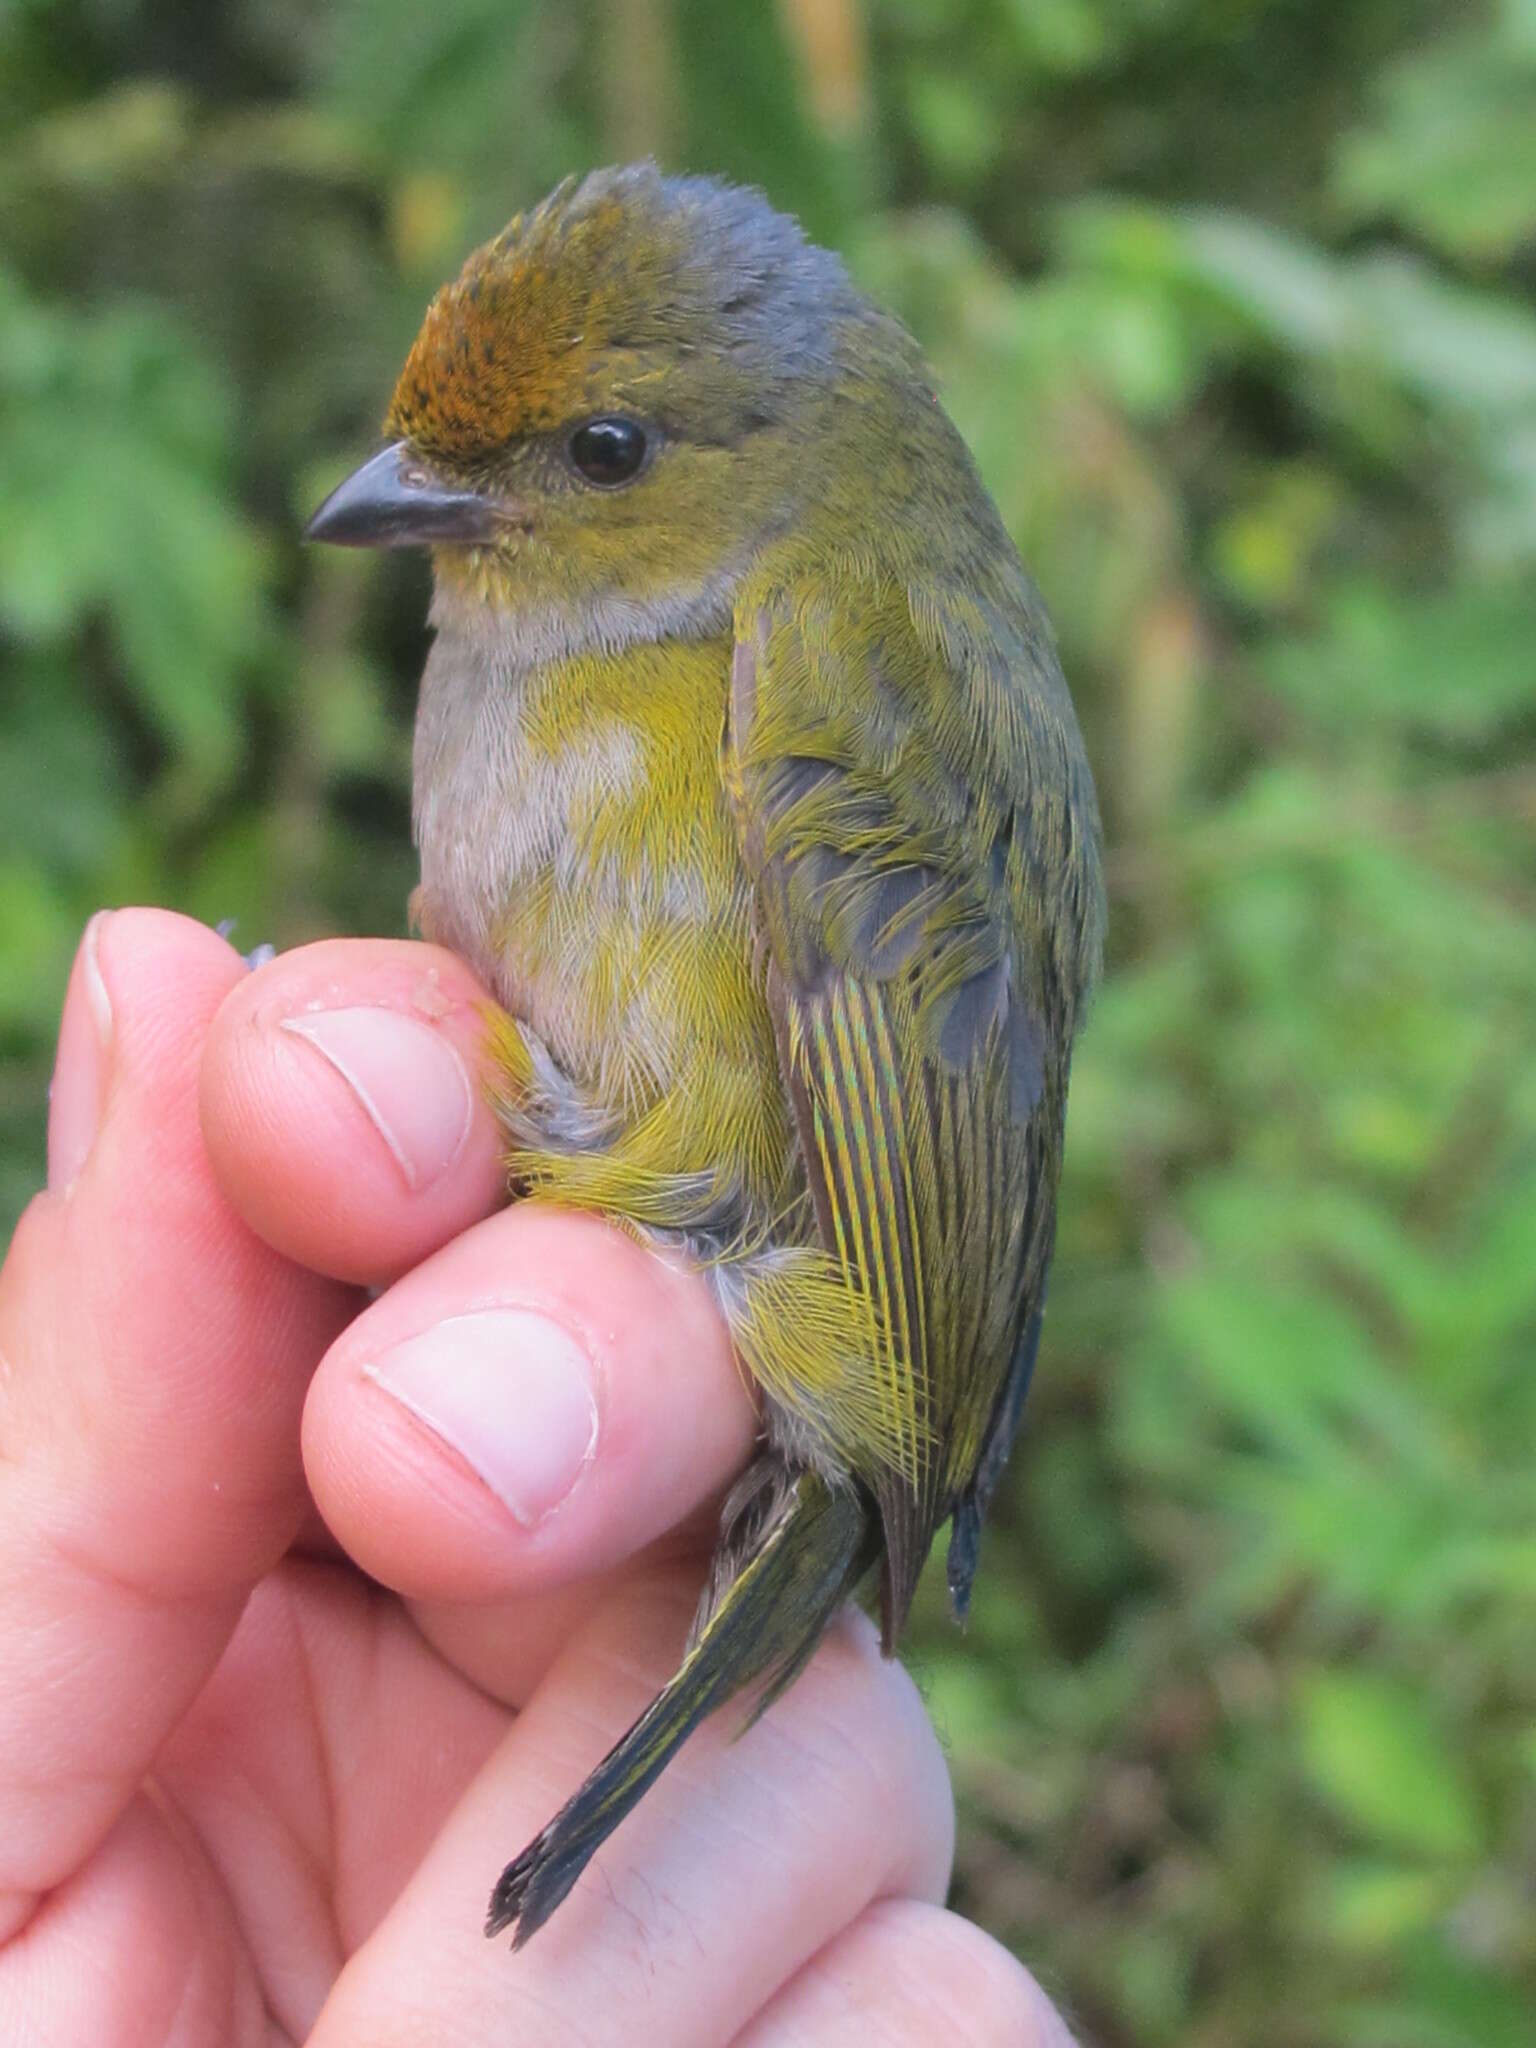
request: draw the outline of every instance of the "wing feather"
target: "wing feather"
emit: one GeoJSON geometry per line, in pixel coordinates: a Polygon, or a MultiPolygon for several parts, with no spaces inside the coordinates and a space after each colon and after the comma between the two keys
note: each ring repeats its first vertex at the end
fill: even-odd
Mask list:
{"type": "MultiPolygon", "coordinates": [[[[978,1466],[995,1478],[997,1425],[1018,1420],[1005,1392],[1043,1287],[1057,1177],[1071,1013],[1051,1000],[1064,983],[1048,957],[1058,943],[1039,884],[1052,849],[1040,847],[1032,819],[1061,811],[1039,800],[1057,770],[1054,732],[1031,739],[1029,717],[1013,702],[992,729],[976,718],[977,683],[899,582],[839,583],[832,598],[792,586],[758,592],[740,608],[723,770],[749,875],[783,1068],[821,1239],[861,1317],[879,1427],[858,1452],[854,1472],[878,1501],[885,1536],[885,1634],[893,1643],[938,1522],[961,1504],[971,1533],[979,1519],[978,1466]]],[[[864,1442],[839,1416],[836,1443],[864,1442]]],[[[1020,662],[1043,657],[1020,635],[1020,662]]]]}

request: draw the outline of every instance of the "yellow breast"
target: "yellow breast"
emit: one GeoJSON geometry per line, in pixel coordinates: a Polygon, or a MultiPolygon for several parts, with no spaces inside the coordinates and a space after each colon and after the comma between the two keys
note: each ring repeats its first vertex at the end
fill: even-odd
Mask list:
{"type": "Polygon", "coordinates": [[[760,1227],[786,1200],[793,1150],[771,1026],[754,950],[747,885],[719,768],[732,644],[723,636],[703,641],[651,643],[549,663],[518,675],[469,722],[464,777],[477,783],[478,828],[452,789],[456,764],[438,759],[431,776],[449,785],[441,814],[453,820],[453,839],[434,838],[432,807],[418,804],[426,926],[476,959],[526,1033],[500,1045],[509,1095],[533,1101],[532,1128],[521,1122],[514,1171],[536,1191],[664,1224],[741,1209],[729,1229],[760,1227]],[[550,1097],[543,1119],[529,1061],[541,1046],[580,1099],[550,1097]]]}

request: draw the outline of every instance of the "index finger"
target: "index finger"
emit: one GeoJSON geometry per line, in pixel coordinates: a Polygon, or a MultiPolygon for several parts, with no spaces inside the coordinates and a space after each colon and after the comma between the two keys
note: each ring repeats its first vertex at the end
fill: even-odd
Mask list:
{"type": "Polygon", "coordinates": [[[489,996],[462,961],[442,948],[409,941],[350,939],[317,942],[280,955],[232,989],[213,1022],[202,1062],[202,1128],[219,1182],[253,1228],[277,1249],[311,1269],[355,1282],[394,1279],[493,1209],[505,1194],[502,1145],[484,1090],[481,1063],[489,996]]]}

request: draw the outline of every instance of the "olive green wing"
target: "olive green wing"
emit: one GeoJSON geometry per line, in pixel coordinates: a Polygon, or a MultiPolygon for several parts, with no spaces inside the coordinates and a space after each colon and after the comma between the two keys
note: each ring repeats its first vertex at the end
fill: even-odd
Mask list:
{"type": "MultiPolygon", "coordinates": [[[[995,1467],[1018,1416],[1009,1386],[1027,1380],[1029,1341],[1049,1259],[1070,1033],[1085,972],[1076,956],[1097,941],[1051,872],[1073,858],[1078,741],[1047,643],[1009,647],[1007,609],[976,616],[948,647],[901,582],[838,583],[829,595],[790,587],[752,594],[739,609],[724,771],[748,870],[781,1059],[823,1247],[869,1312],[879,1428],[860,1434],[857,1418],[838,1416],[836,1435],[879,1504],[885,1539],[884,1634],[894,1643],[937,1524],[959,1504],[979,1521],[978,1470],[995,1467]],[[1029,663],[1049,658],[1053,689],[1031,691],[1029,663]]],[[[1096,869],[1082,899],[1093,918],[1096,869]]]]}

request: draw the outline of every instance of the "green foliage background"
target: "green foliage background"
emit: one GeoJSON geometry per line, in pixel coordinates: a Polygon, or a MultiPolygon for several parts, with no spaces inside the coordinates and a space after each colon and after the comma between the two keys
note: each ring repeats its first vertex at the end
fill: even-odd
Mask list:
{"type": "Polygon", "coordinates": [[[1536,0],[605,0],[344,0],[13,0],[0,16],[0,1198],[9,1220],[38,1181],[51,1034],[78,928],[101,902],[159,900],[285,946],[326,931],[401,931],[409,881],[406,735],[423,644],[424,565],[302,552],[301,518],[367,445],[426,297],[472,242],[568,169],[643,151],[763,183],[914,324],[1054,611],[1102,786],[1110,843],[1112,970],[1076,1067],[1061,1242],[1044,1367],[964,1642],[926,1599],[914,1656],[952,1750],[963,1815],[956,1900],[1027,1958],[1094,2039],[1198,2048],[1514,2048],[1536,2037],[1536,1059],[1536,309],[1536,0]]]}

